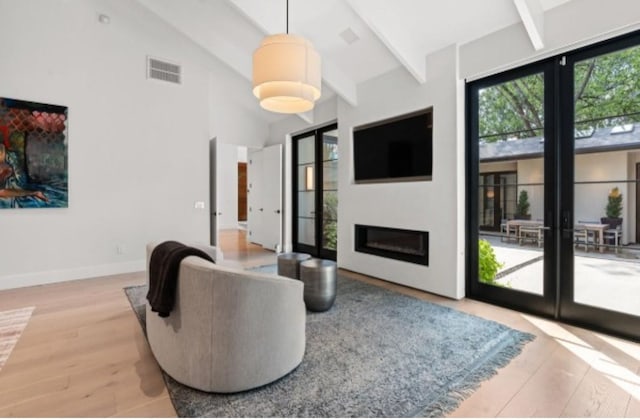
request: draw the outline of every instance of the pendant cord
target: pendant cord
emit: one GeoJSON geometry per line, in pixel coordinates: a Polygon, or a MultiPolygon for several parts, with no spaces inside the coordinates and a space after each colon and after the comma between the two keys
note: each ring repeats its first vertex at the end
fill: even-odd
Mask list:
{"type": "Polygon", "coordinates": [[[286,0],[286,34],[289,34],[289,24],[288,20],[289,16],[289,0],[286,0]]]}

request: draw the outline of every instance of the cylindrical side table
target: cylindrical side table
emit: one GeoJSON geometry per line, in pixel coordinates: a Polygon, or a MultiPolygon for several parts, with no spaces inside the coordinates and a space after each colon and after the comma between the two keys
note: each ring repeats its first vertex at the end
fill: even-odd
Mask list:
{"type": "Polygon", "coordinates": [[[277,271],[278,275],[296,279],[300,279],[300,263],[311,258],[311,255],[304,253],[297,253],[285,253],[278,255],[277,260],[277,271]]]}
{"type": "Polygon", "coordinates": [[[304,261],[300,264],[300,279],[304,284],[304,299],[307,309],[316,312],[322,312],[330,309],[334,302],[336,297],[337,275],[337,264],[333,261],[318,259],[315,258],[304,261]]]}

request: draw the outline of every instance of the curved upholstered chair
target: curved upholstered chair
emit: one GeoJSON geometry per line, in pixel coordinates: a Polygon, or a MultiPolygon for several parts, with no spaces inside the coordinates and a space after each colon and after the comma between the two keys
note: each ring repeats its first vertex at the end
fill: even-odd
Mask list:
{"type": "MultiPolygon", "coordinates": [[[[175,307],[167,318],[161,318],[146,305],[146,325],[149,344],[156,359],[164,371],[177,381],[194,388],[209,392],[231,393],[246,390],[267,384],[285,375],[297,367],[302,360],[305,349],[305,330],[306,312],[303,300],[303,284],[298,281],[275,275],[253,272],[212,263],[199,257],[189,256],[182,260],[179,271],[175,307]]],[[[147,249],[147,277],[149,259],[155,244],[148,244],[147,249]]],[[[208,249],[208,253],[215,258],[216,248],[196,246],[201,249],[208,249]]]]}

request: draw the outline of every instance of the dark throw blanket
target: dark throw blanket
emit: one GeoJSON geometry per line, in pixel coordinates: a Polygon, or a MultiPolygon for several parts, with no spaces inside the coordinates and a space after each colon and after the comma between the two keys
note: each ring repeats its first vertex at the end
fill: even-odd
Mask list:
{"type": "Polygon", "coordinates": [[[168,317],[170,312],[174,307],[179,269],[182,259],[188,256],[197,256],[205,259],[209,261],[214,262],[212,258],[202,250],[196,248],[190,247],[175,241],[166,241],[156,246],[151,255],[149,265],[149,289],[147,295],[147,299],[151,307],[152,311],[157,312],[160,317],[168,317]]]}

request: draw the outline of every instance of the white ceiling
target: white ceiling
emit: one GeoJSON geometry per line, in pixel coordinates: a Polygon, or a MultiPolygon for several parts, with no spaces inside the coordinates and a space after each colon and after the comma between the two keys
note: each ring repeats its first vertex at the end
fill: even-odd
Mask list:
{"type": "MultiPolygon", "coordinates": [[[[323,70],[323,101],[337,94],[353,105],[357,104],[356,85],[402,65],[420,84],[426,80],[424,56],[452,44],[463,44],[513,24],[522,24],[524,19],[516,3],[534,16],[563,3],[572,0],[289,0],[289,32],[304,36],[312,42],[321,55],[323,70]],[[349,44],[339,35],[349,29],[359,40],[349,44]]],[[[250,83],[252,55],[265,35],[286,32],[286,0],[137,0],[143,5],[231,67],[250,83]]]]}

